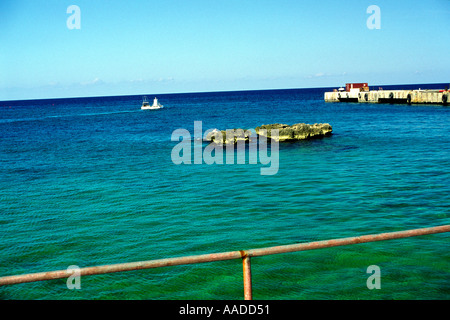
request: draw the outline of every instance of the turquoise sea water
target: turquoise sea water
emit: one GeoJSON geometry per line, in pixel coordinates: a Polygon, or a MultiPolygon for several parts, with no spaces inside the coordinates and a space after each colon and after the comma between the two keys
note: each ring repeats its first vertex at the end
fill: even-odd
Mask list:
{"type": "MultiPolygon", "coordinates": [[[[450,138],[448,131],[450,107],[435,105],[416,105],[329,103],[323,102],[323,89],[158,95],[164,110],[140,111],[141,96],[88,98],[0,102],[0,276],[66,269],[73,264],[82,267],[256,248],[450,224],[450,138]],[[331,123],[334,135],[321,139],[279,144],[279,173],[270,176],[259,174],[263,164],[173,164],[170,153],[177,142],[171,141],[172,131],[182,127],[194,134],[194,121],[202,121],[203,129],[251,128],[268,123],[331,123]]],[[[252,258],[253,299],[450,299],[450,259],[448,234],[438,234],[411,238],[252,258]],[[381,271],[381,290],[369,290],[366,285],[369,265],[378,265],[381,271]]],[[[81,290],[67,290],[65,279],[0,287],[0,299],[243,299],[241,260],[226,261],[86,277],[81,278],[81,290]]]]}

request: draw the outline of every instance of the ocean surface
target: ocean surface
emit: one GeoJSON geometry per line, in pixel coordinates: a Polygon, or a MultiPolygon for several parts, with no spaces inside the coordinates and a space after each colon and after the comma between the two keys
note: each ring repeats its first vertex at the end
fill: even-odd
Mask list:
{"type": "MultiPolygon", "coordinates": [[[[83,267],[257,248],[436,226],[450,224],[450,106],[421,105],[325,103],[322,94],[330,88],[301,89],[157,95],[164,108],[159,110],[140,110],[142,96],[101,97],[0,102],[0,276],[68,269],[72,265],[83,267]],[[262,163],[229,164],[174,164],[170,155],[178,142],[171,139],[174,130],[182,128],[194,135],[194,121],[202,121],[202,129],[254,128],[262,124],[329,123],[333,128],[333,135],[319,139],[279,144],[279,169],[275,175],[261,175],[262,163]]],[[[450,299],[450,254],[448,233],[252,258],[253,299],[450,299]],[[381,273],[381,288],[369,290],[367,267],[377,265],[381,273]]],[[[218,262],[82,277],[80,290],[69,290],[64,279],[0,287],[0,299],[243,299],[242,264],[240,260],[218,262]]],[[[444,88],[444,85],[405,86],[399,88],[444,88]]]]}

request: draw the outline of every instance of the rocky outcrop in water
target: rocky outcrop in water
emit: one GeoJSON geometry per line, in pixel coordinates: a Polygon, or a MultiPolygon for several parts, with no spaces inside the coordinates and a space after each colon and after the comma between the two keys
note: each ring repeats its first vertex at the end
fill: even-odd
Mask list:
{"type": "Polygon", "coordinates": [[[327,136],[332,133],[332,127],[328,123],[320,124],[312,124],[299,123],[294,125],[280,124],[275,124],[263,125],[255,129],[258,135],[262,135],[275,140],[280,141],[289,141],[302,140],[319,137],[327,136]],[[272,135],[272,129],[278,129],[278,137],[272,135]]]}
{"type": "MultiPolygon", "coordinates": [[[[300,123],[292,125],[282,124],[275,124],[263,125],[256,128],[256,134],[278,141],[291,141],[302,140],[321,137],[330,135],[332,132],[332,127],[328,123],[320,124],[310,124],[300,123]],[[273,135],[271,131],[275,129],[278,129],[278,136],[273,135]]],[[[235,144],[239,141],[249,142],[251,138],[251,130],[235,129],[222,130],[214,129],[208,133],[205,139],[206,141],[210,141],[219,144],[235,144]]]]}
{"type": "Polygon", "coordinates": [[[221,130],[215,129],[208,133],[205,140],[220,144],[235,144],[239,141],[249,142],[251,134],[250,130],[239,129],[235,129],[221,130]]]}

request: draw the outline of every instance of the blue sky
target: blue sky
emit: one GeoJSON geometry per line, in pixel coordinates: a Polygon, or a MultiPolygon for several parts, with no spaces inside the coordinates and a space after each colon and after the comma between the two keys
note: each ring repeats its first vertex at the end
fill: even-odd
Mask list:
{"type": "Polygon", "coordinates": [[[243,0],[217,0],[213,1],[193,0],[126,1],[122,0],[0,0],[0,100],[165,93],[338,86],[348,82],[368,82],[372,84],[394,84],[450,82],[450,66],[448,59],[450,48],[450,0],[410,1],[361,0],[357,1],[243,0]],[[68,29],[66,22],[71,15],[66,12],[70,4],[80,7],[81,29],[68,29]],[[369,29],[366,23],[371,14],[365,12],[371,4],[380,7],[381,29],[369,29]]]}

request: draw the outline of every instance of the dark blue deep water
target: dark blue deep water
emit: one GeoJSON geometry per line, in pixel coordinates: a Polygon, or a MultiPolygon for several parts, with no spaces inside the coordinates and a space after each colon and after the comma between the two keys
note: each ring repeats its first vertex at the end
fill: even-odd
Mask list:
{"type": "MultiPolygon", "coordinates": [[[[310,89],[157,95],[165,109],[140,111],[142,96],[106,97],[0,102],[0,276],[66,269],[73,264],[82,267],[256,248],[436,226],[450,223],[450,107],[438,105],[419,105],[326,103],[322,100],[325,89],[310,89]],[[334,129],[331,137],[279,145],[279,169],[276,175],[261,175],[262,164],[173,164],[170,153],[178,142],[170,141],[173,130],[183,128],[194,134],[194,121],[202,121],[203,129],[251,128],[270,123],[330,123],[334,129]]],[[[448,234],[438,234],[404,239],[252,258],[253,299],[450,299],[450,259],[448,234]],[[366,285],[369,265],[378,265],[381,271],[381,289],[369,290],[366,285]]],[[[80,290],[67,290],[65,279],[0,287],[0,299],[243,299],[241,260],[219,262],[83,277],[80,290]]]]}

